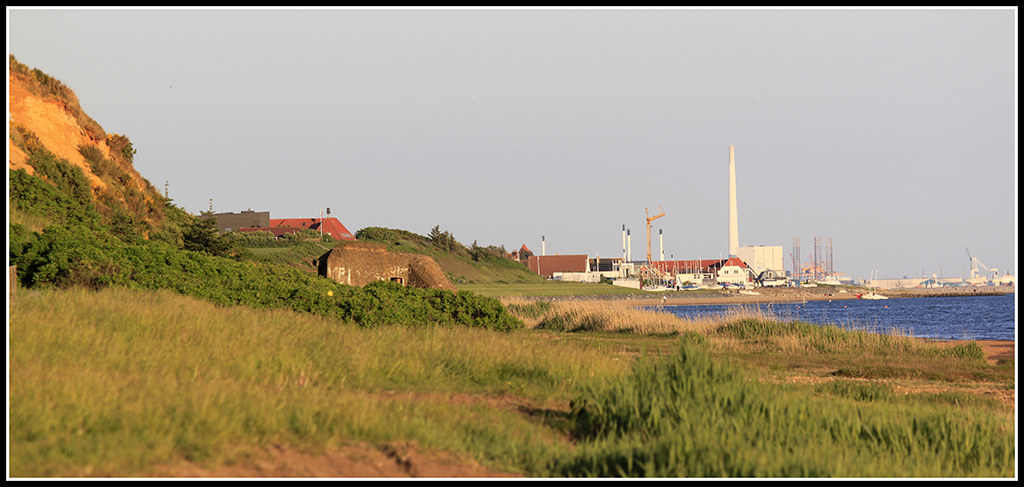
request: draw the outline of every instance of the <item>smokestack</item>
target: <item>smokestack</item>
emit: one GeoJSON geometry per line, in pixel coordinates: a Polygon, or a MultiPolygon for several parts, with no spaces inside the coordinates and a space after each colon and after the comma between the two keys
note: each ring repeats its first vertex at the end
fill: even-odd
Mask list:
{"type": "Polygon", "coordinates": [[[734,153],[734,146],[730,145],[729,150],[729,244],[729,257],[735,257],[738,253],[738,224],[737,207],[736,184],[734,153]]]}
{"type": "Polygon", "coordinates": [[[660,256],[660,260],[664,262],[664,253],[663,236],[662,229],[659,229],[659,234],[660,256]]]}
{"type": "Polygon", "coordinates": [[[545,237],[542,234],[542,255],[546,255],[545,237]]]}
{"type": "Polygon", "coordinates": [[[632,261],[631,256],[631,239],[630,230],[627,230],[627,262],[631,262],[632,261]]]}
{"type": "Polygon", "coordinates": [[[626,257],[626,229],[624,223],[622,226],[622,241],[623,261],[625,261],[626,257]]]}

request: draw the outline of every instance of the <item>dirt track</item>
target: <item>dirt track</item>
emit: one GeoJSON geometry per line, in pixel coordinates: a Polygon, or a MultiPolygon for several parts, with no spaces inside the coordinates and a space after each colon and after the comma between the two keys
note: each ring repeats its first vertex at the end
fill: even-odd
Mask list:
{"type": "Polygon", "coordinates": [[[192,463],[185,463],[175,466],[164,466],[157,469],[152,476],[160,478],[496,478],[521,476],[486,468],[471,460],[461,459],[446,452],[423,452],[413,444],[400,443],[379,448],[364,444],[347,445],[316,455],[304,453],[277,444],[264,450],[262,458],[249,460],[246,464],[223,465],[213,470],[208,470],[192,463]]]}

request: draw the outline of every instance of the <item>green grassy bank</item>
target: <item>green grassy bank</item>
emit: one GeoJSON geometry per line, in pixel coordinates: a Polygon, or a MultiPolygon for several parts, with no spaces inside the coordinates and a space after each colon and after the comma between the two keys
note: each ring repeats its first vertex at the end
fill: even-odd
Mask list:
{"type": "Polygon", "coordinates": [[[809,345],[805,354],[841,361],[844,355],[884,354],[911,362],[929,357],[949,365],[942,381],[957,380],[963,370],[999,375],[1007,372],[986,365],[970,347],[958,352],[871,342],[845,331],[776,322],[759,316],[736,316],[699,323],[677,322],[675,330],[653,329],[647,335],[633,322],[628,332],[580,312],[560,319],[561,328],[543,325],[561,312],[556,304],[545,309],[514,308],[539,321],[531,327],[504,333],[466,326],[360,326],[306,313],[220,306],[167,292],[108,288],[98,292],[75,290],[26,292],[10,303],[10,476],[15,477],[94,476],[146,476],[160,465],[188,462],[210,467],[255,461],[269,444],[285,444],[314,455],[354,441],[378,445],[410,440],[425,449],[449,451],[497,469],[529,476],[796,477],[1013,477],[1015,467],[1013,412],[991,402],[899,394],[890,383],[847,376],[822,384],[791,384],[776,380],[788,352],[771,361],[768,351],[797,338],[809,345]],[[474,397],[476,401],[451,401],[456,394],[474,397]]]}

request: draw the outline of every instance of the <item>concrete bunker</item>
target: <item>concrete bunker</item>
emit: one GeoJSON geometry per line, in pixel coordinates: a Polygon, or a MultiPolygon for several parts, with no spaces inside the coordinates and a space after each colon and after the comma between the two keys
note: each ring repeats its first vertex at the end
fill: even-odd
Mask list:
{"type": "Polygon", "coordinates": [[[388,252],[384,244],[357,242],[343,242],[318,258],[318,274],[341,283],[357,286],[362,286],[377,281],[392,281],[407,286],[422,288],[438,288],[452,291],[456,290],[434,259],[428,256],[401,252],[388,252]]]}

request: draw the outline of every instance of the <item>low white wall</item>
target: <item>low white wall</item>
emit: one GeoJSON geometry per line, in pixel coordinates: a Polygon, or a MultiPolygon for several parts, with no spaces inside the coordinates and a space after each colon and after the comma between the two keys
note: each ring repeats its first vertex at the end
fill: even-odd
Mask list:
{"type": "Polygon", "coordinates": [[[601,273],[593,272],[556,272],[552,274],[553,279],[570,282],[575,282],[596,283],[600,282],[601,277],[601,273]]]}

